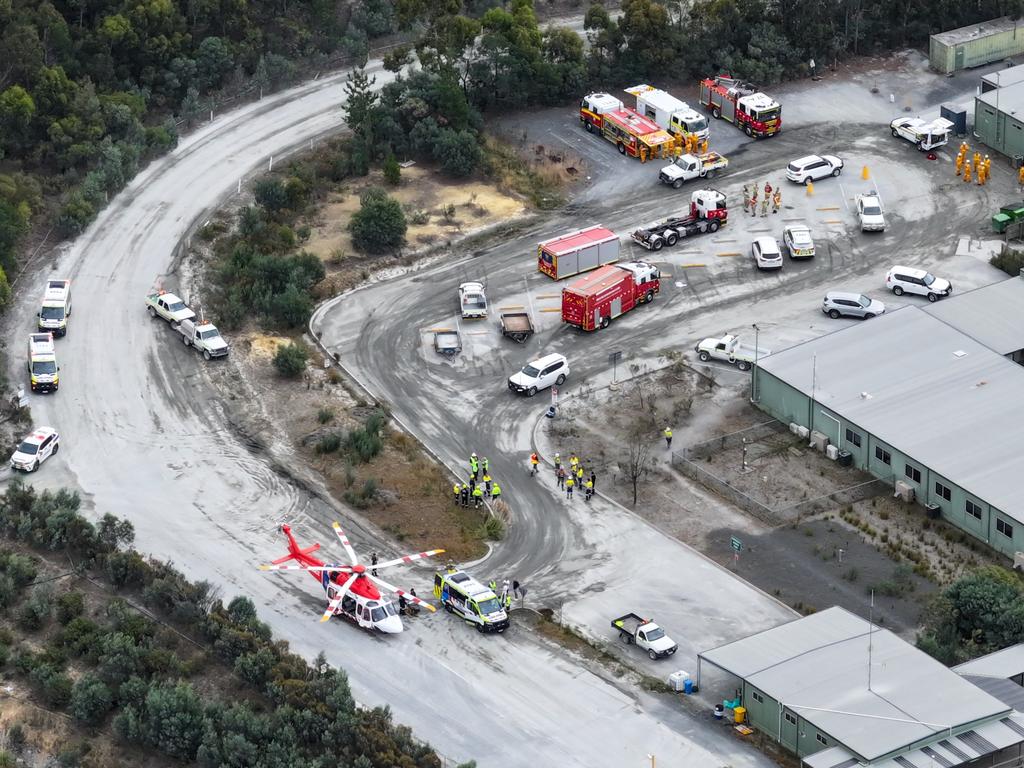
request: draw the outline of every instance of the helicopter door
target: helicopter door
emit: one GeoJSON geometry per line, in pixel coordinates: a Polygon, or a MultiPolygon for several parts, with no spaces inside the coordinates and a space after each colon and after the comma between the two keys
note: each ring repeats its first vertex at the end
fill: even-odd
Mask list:
{"type": "Polygon", "coordinates": [[[369,606],[364,605],[359,605],[357,608],[357,622],[360,627],[370,627],[372,624],[370,617],[371,615],[369,606]]]}

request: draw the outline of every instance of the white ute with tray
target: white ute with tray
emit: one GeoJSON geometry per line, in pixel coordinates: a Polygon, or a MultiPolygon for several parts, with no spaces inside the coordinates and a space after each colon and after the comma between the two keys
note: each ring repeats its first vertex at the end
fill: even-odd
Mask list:
{"type": "Polygon", "coordinates": [[[192,347],[203,354],[205,360],[218,357],[227,357],[229,350],[228,345],[218,330],[213,324],[203,321],[198,323],[192,319],[186,319],[175,325],[175,329],[181,334],[184,345],[192,347]]]}
{"type": "Polygon", "coordinates": [[[759,357],[764,357],[770,354],[769,350],[757,349],[741,344],[739,336],[731,334],[727,334],[719,338],[706,338],[699,342],[695,349],[699,358],[703,362],[718,360],[734,365],[740,370],[744,371],[749,370],[759,357]]]}

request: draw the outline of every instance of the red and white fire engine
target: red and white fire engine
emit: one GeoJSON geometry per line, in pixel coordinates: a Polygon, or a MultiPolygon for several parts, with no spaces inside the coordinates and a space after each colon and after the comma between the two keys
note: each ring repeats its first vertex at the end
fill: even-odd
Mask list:
{"type": "Polygon", "coordinates": [[[680,140],[661,128],[655,121],[640,114],[635,110],[623,107],[621,101],[606,93],[594,93],[583,97],[580,106],[580,120],[588,132],[597,133],[615,145],[621,154],[640,158],[642,162],[658,157],[669,157],[675,155],[680,146],[680,140]]]}
{"type": "Polygon", "coordinates": [[[752,85],[745,84],[727,76],[717,76],[713,78],[706,78],[700,82],[700,103],[717,119],[724,119],[733,123],[750,137],[762,137],[774,135],[781,129],[781,105],[765,94],[756,90],[752,85]]]}
{"type": "Polygon", "coordinates": [[[604,266],[577,280],[562,290],[562,321],[586,331],[592,331],[598,328],[606,328],[613,319],[642,303],[649,303],[660,290],[660,269],[646,262],[630,262],[621,264],[604,266]]]}

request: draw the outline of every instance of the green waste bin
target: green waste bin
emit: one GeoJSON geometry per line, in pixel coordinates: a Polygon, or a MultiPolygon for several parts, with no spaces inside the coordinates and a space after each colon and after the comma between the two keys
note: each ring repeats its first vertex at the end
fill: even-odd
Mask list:
{"type": "Polygon", "coordinates": [[[992,227],[994,232],[1000,234],[1005,233],[1007,226],[1012,222],[1012,217],[1004,213],[998,213],[992,216],[992,227]]]}

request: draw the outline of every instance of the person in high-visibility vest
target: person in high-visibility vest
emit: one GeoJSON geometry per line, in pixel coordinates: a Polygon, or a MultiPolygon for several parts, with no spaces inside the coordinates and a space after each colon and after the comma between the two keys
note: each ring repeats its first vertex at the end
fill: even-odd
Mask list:
{"type": "Polygon", "coordinates": [[[750,189],[748,184],[745,184],[742,191],[743,196],[743,200],[744,214],[748,211],[750,203],[750,189]]]}
{"type": "Polygon", "coordinates": [[[589,502],[593,494],[593,485],[592,481],[588,479],[584,484],[585,494],[585,501],[589,502]]]}
{"type": "MultiPolygon", "coordinates": [[[[561,465],[560,453],[556,452],[553,460],[556,474],[561,465]]],[[[1024,166],[1021,167],[1024,168],[1024,166]]]]}
{"type": "Polygon", "coordinates": [[[663,434],[666,441],[666,445],[667,449],[671,449],[672,435],[672,431],[670,427],[666,427],[663,434]]]}
{"type": "Polygon", "coordinates": [[[501,490],[499,485],[496,482],[491,489],[491,500],[495,501],[499,498],[501,494],[501,490]]]}
{"type": "Polygon", "coordinates": [[[453,486],[454,503],[457,507],[459,505],[461,493],[461,486],[456,482],[453,486]]]}
{"type": "Polygon", "coordinates": [[[777,214],[780,209],[782,201],[781,189],[777,188],[774,193],[772,198],[773,204],[773,208],[772,213],[777,214]]]}
{"type": "Polygon", "coordinates": [[[491,486],[492,480],[491,476],[485,473],[482,479],[485,487],[485,493],[490,493],[491,486]]]}
{"type": "Polygon", "coordinates": [[[977,171],[981,162],[982,158],[980,152],[976,151],[973,154],[973,162],[972,167],[977,171]]]}
{"type": "Polygon", "coordinates": [[[532,452],[530,457],[531,475],[536,475],[538,470],[539,458],[536,452],[532,452]]]}
{"type": "Polygon", "coordinates": [[[568,476],[565,481],[566,494],[568,499],[571,499],[573,494],[574,479],[572,476],[568,476]]]}
{"type": "Polygon", "coordinates": [[[461,487],[461,505],[464,507],[468,507],[469,500],[469,496],[470,492],[467,484],[463,483],[461,487]]]}
{"type": "MultiPolygon", "coordinates": [[[[964,155],[961,153],[956,156],[955,166],[956,170],[956,176],[960,176],[962,172],[964,163],[964,155]]],[[[1024,170],[1024,166],[1022,166],[1022,170],[1024,170]]]]}
{"type": "Polygon", "coordinates": [[[478,508],[481,506],[483,500],[484,494],[482,486],[476,486],[472,494],[474,502],[475,507],[478,508]]]}
{"type": "Polygon", "coordinates": [[[489,461],[487,457],[482,458],[482,469],[485,474],[489,473],[489,461]]]}
{"type": "Polygon", "coordinates": [[[1024,165],[1023,163],[1018,172],[1018,182],[1022,192],[1024,190],[1024,165]]]}
{"type": "Polygon", "coordinates": [[[963,180],[966,184],[971,182],[972,166],[971,161],[967,160],[964,165],[963,180]]]}
{"type": "Polygon", "coordinates": [[[578,485],[582,484],[584,475],[584,469],[581,463],[577,468],[576,475],[576,481],[578,485]]]}

